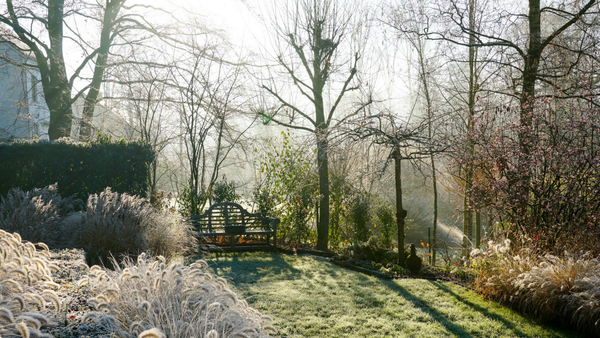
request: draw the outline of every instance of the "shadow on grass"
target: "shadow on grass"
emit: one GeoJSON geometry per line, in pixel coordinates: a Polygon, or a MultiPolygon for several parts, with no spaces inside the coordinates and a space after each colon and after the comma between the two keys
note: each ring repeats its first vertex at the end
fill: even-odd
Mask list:
{"type": "MultiPolygon", "coordinates": [[[[467,332],[464,328],[449,321],[443,313],[431,307],[418,297],[416,297],[403,287],[393,282],[389,282],[385,281],[384,283],[393,291],[398,292],[405,299],[413,303],[413,305],[428,314],[448,330],[448,332],[455,334],[461,337],[471,337],[472,333],[467,332]]],[[[474,312],[478,312],[489,318],[491,318],[502,322],[505,327],[519,337],[527,337],[528,335],[522,332],[511,323],[501,316],[494,314],[492,314],[484,308],[466,300],[459,296],[447,287],[438,282],[426,280],[423,280],[423,283],[427,283],[433,285],[445,293],[453,296],[466,305],[474,312]]]]}
{"type": "MultiPolygon", "coordinates": [[[[520,336],[526,336],[526,334],[520,331],[512,322],[507,320],[502,316],[496,313],[490,311],[468,300],[455,292],[442,283],[438,281],[434,281],[430,283],[440,290],[452,296],[457,300],[468,306],[475,311],[479,312],[485,316],[496,320],[504,325],[508,329],[512,331],[520,336]]],[[[557,330],[563,330],[565,334],[577,336],[579,335],[576,332],[572,331],[567,332],[567,329],[561,328],[557,326],[550,325],[548,326],[552,327],[557,330]]],[[[532,322],[536,322],[533,319],[532,322]]]]}
{"type": "Polygon", "coordinates": [[[502,325],[519,336],[526,336],[526,334],[521,331],[512,323],[500,315],[493,313],[486,309],[470,301],[459,295],[446,286],[441,283],[437,281],[434,281],[429,283],[449,295],[453,296],[455,299],[461,302],[469,307],[474,311],[478,312],[489,318],[496,320],[502,323],[502,325]]]}
{"type": "Polygon", "coordinates": [[[260,253],[256,254],[236,253],[215,253],[207,261],[209,265],[217,275],[226,275],[237,283],[251,284],[259,282],[261,279],[269,277],[273,275],[278,275],[287,279],[292,279],[294,275],[298,276],[304,272],[293,267],[286,261],[282,255],[273,253],[268,254],[260,253]]]}
{"type": "MultiPolygon", "coordinates": [[[[399,294],[402,298],[412,303],[414,306],[430,316],[444,327],[448,332],[461,337],[470,337],[472,335],[460,326],[453,323],[446,318],[444,314],[426,304],[423,300],[417,297],[401,286],[391,281],[383,280],[373,277],[368,277],[356,272],[356,277],[359,283],[375,283],[385,286],[395,293],[399,294]]],[[[378,299],[378,298],[373,291],[369,292],[363,289],[361,290],[353,290],[353,298],[355,304],[362,307],[372,308],[383,307],[385,300],[378,299]]]]}

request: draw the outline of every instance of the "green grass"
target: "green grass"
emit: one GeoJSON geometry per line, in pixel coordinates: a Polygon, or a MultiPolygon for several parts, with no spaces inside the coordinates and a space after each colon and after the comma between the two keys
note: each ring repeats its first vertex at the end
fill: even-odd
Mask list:
{"type": "Polygon", "coordinates": [[[228,254],[212,255],[205,258],[216,274],[230,279],[233,290],[246,299],[251,306],[272,317],[280,337],[507,337],[577,337],[576,333],[539,325],[500,305],[484,300],[475,293],[452,283],[415,279],[407,279],[390,281],[368,276],[338,267],[321,258],[310,256],[295,256],[261,253],[257,254],[228,254]]]}

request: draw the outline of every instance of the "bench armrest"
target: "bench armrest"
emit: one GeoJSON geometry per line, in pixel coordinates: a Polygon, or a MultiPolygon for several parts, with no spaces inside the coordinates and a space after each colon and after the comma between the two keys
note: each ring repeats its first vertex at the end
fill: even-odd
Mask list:
{"type": "Polygon", "coordinates": [[[271,228],[273,228],[275,231],[280,223],[280,219],[275,217],[265,217],[266,220],[271,228]]]}

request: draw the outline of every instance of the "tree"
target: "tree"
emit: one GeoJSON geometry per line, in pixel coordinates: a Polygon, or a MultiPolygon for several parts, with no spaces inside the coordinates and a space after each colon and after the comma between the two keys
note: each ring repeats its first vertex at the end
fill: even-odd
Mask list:
{"type": "Polygon", "coordinates": [[[245,101],[243,93],[244,78],[241,66],[242,62],[227,62],[229,44],[223,42],[223,37],[209,32],[189,34],[190,41],[184,41],[186,53],[174,69],[174,78],[178,92],[177,109],[179,113],[183,152],[183,161],[188,167],[188,179],[185,193],[190,213],[199,214],[207,203],[212,200],[210,194],[230,153],[240,144],[246,131],[251,127],[254,121],[244,120],[243,114],[245,101]]]}
{"type": "MultiPolygon", "coordinates": [[[[434,92],[437,86],[434,75],[440,67],[435,65],[437,57],[432,55],[437,55],[439,51],[439,43],[432,48],[428,46],[426,38],[416,33],[427,29],[427,16],[425,2],[421,1],[405,2],[401,8],[397,8],[386,17],[382,19],[386,25],[390,26],[396,31],[400,32],[412,50],[416,55],[415,67],[418,75],[417,99],[422,101],[421,104],[426,113],[424,117],[427,125],[427,129],[426,133],[429,140],[429,144],[433,146],[433,141],[435,128],[434,121],[434,115],[440,113],[434,101],[434,92]]],[[[435,157],[436,153],[432,148],[429,155],[429,163],[431,167],[433,198],[433,241],[432,246],[433,250],[432,263],[434,266],[436,262],[437,225],[438,221],[438,187],[435,157]]]]}
{"type": "MultiPolygon", "coordinates": [[[[482,107],[489,111],[477,117],[472,110],[466,134],[469,157],[465,157],[458,153],[456,159],[461,159],[466,168],[465,187],[465,230],[470,228],[471,216],[466,213],[476,205],[486,206],[470,194],[480,192],[481,186],[492,186],[495,182],[489,174],[490,163],[481,163],[477,156],[473,137],[483,135],[474,129],[473,121],[486,121],[495,119],[494,126],[500,130],[510,130],[518,140],[518,151],[504,152],[513,156],[498,158],[502,173],[511,172],[511,189],[508,198],[519,203],[508,203],[514,210],[506,213],[512,216],[511,222],[521,227],[527,224],[539,224],[541,220],[535,206],[539,199],[538,187],[535,182],[538,177],[536,152],[539,145],[545,143],[537,137],[540,127],[539,109],[548,98],[560,105],[561,100],[579,99],[597,106],[598,91],[585,83],[592,83],[598,59],[595,53],[598,42],[598,1],[551,2],[542,7],[539,0],[530,0],[511,12],[502,4],[491,5],[485,18],[480,17],[476,25],[472,25],[474,7],[483,1],[471,1],[466,2],[450,1],[448,6],[439,6],[437,11],[455,27],[444,31],[431,29],[425,35],[433,39],[441,39],[456,45],[467,47],[471,50],[492,52],[485,60],[486,65],[496,68],[494,81],[486,86],[479,80],[468,82],[475,85],[474,90],[469,90],[470,102],[485,102],[482,107]],[[498,124],[510,115],[518,122],[518,128],[498,124]],[[491,94],[485,101],[481,96],[481,92],[491,94]],[[493,119],[486,114],[499,115],[493,119]],[[480,162],[477,169],[475,162],[480,162]]],[[[476,210],[476,223],[480,223],[479,210],[476,210]]],[[[488,144],[479,139],[479,145],[485,148],[488,144]]],[[[490,143],[493,135],[487,134],[490,143]]],[[[528,233],[522,229],[518,233],[528,233]]]]}
{"type": "MultiPolygon", "coordinates": [[[[32,1],[6,0],[4,10],[0,15],[0,21],[12,31],[2,31],[1,35],[8,40],[18,40],[23,52],[30,53],[34,56],[36,62],[27,66],[39,68],[45,100],[50,111],[49,138],[53,140],[63,137],[69,137],[73,117],[72,104],[81,96],[85,96],[84,115],[84,122],[82,126],[82,136],[87,139],[90,135],[90,121],[94,107],[98,99],[99,91],[108,62],[110,48],[117,38],[123,38],[125,33],[133,29],[150,29],[142,14],[134,11],[124,14],[125,0],[106,0],[102,3],[65,2],[65,0],[32,1]],[[65,48],[72,47],[83,55],[82,61],[75,66],[72,74],[68,74],[65,59],[65,48]],[[79,31],[78,24],[81,20],[93,22],[86,22],[86,27],[93,26],[94,21],[100,28],[100,37],[97,46],[89,42],[90,36],[79,31]],[[82,75],[90,67],[94,71],[90,81],[74,94],[73,91],[76,81],[85,81],[82,75]],[[96,16],[100,12],[100,17],[96,16]]],[[[70,49],[67,53],[74,53],[70,49]]]]}
{"type": "Polygon", "coordinates": [[[527,172],[525,163],[532,161],[531,152],[537,141],[528,137],[536,127],[533,122],[534,111],[537,100],[548,95],[553,96],[557,99],[575,97],[592,101],[597,94],[582,94],[578,85],[565,85],[564,80],[581,71],[580,67],[598,58],[593,55],[597,44],[597,36],[588,32],[597,19],[598,9],[596,0],[551,3],[542,7],[539,0],[529,0],[523,7],[517,6],[518,10],[510,12],[500,3],[493,10],[492,16],[483,26],[475,28],[472,23],[473,0],[465,4],[452,0],[436,6],[442,18],[452,23],[454,27],[444,31],[435,29],[420,33],[432,39],[441,39],[456,45],[480,49],[484,48],[496,50],[495,57],[489,60],[501,68],[505,78],[498,81],[509,80],[504,89],[499,86],[487,89],[497,93],[502,93],[516,100],[520,114],[518,118],[520,129],[518,137],[520,146],[518,165],[523,165],[519,181],[514,183],[522,188],[518,196],[522,202],[518,207],[523,213],[527,212],[527,200],[531,193],[530,177],[532,173],[527,172]],[[547,90],[539,94],[539,88],[547,90]]]}
{"type": "Polygon", "coordinates": [[[411,124],[409,120],[405,121],[401,121],[390,113],[382,113],[377,115],[367,116],[354,122],[359,123],[348,133],[352,137],[357,137],[361,139],[371,139],[373,143],[381,145],[389,149],[390,153],[388,159],[394,161],[395,192],[396,194],[396,212],[398,251],[399,256],[398,261],[398,265],[405,266],[404,248],[405,222],[408,212],[403,207],[402,172],[402,160],[416,161],[429,158],[432,153],[444,151],[439,146],[435,146],[427,136],[428,120],[421,121],[421,123],[411,124]]]}
{"type": "Polygon", "coordinates": [[[263,84],[262,88],[278,102],[273,110],[261,112],[276,124],[313,133],[316,137],[320,200],[317,233],[317,249],[327,249],[329,240],[329,200],[330,196],[329,177],[329,141],[332,131],[340,124],[370,103],[370,99],[354,108],[339,120],[333,119],[340,114],[342,99],[349,93],[361,89],[357,74],[361,51],[352,47],[356,40],[365,39],[366,29],[357,12],[357,6],[350,3],[341,4],[334,0],[291,0],[283,6],[272,4],[274,10],[272,24],[272,30],[278,40],[278,50],[275,58],[282,71],[280,75],[263,84]],[[281,77],[285,77],[293,84],[291,88],[279,85],[281,77]],[[295,100],[293,95],[283,93],[295,93],[309,103],[303,106],[302,100],[295,100]],[[338,92],[331,98],[327,97],[328,89],[338,92]]]}
{"type": "Polygon", "coordinates": [[[131,62],[118,68],[116,79],[121,85],[117,87],[121,93],[116,97],[106,97],[106,99],[117,101],[126,112],[125,118],[127,125],[126,135],[119,135],[131,140],[140,140],[151,147],[156,155],[149,167],[149,193],[152,198],[157,191],[158,182],[165,173],[164,166],[166,159],[165,149],[179,137],[176,117],[172,116],[171,112],[175,110],[173,83],[171,76],[173,66],[169,67],[159,67],[139,58],[138,55],[132,55],[131,62]],[[159,169],[159,163],[163,169],[159,169]]]}

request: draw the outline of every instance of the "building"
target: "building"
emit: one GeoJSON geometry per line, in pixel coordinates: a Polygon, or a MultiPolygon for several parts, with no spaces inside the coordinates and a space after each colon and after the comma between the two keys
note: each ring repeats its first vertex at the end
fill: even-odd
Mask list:
{"type": "Polygon", "coordinates": [[[0,141],[6,141],[16,139],[48,139],[48,132],[50,117],[50,112],[46,104],[41,83],[41,77],[38,69],[29,65],[35,64],[36,60],[23,52],[13,43],[0,38],[0,141]]]}

